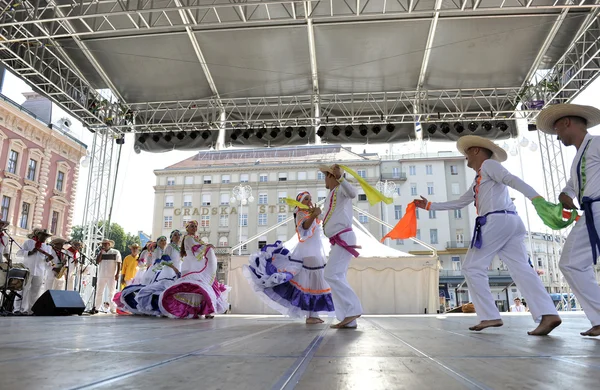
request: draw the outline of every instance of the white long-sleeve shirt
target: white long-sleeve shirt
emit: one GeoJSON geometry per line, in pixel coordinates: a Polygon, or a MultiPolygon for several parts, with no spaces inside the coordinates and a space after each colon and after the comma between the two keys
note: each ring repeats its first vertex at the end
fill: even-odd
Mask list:
{"type": "MultiPolygon", "coordinates": [[[[52,270],[51,263],[47,262],[47,257],[38,251],[37,251],[32,255],[27,254],[35,248],[36,241],[29,239],[24,242],[21,248],[18,252],[18,256],[23,256],[24,262],[29,269],[31,276],[37,276],[44,277],[46,273],[52,270]]],[[[53,249],[47,244],[42,244],[40,249],[52,255],[53,249]]]]}
{"type": "Polygon", "coordinates": [[[428,204],[427,210],[451,210],[463,208],[475,201],[478,215],[484,215],[490,212],[497,211],[516,211],[516,207],[510,197],[507,186],[517,190],[531,200],[539,195],[533,188],[520,179],[509,172],[497,161],[488,159],[482,165],[472,184],[471,188],[456,200],[445,202],[432,202],[428,204]]]}
{"type": "Polygon", "coordinates": [[[585,154],[586,163],[585,168],[586,180],[583,195],[595,199],[600,198],[600,137],[587,134],[575,156],[570,171],[570,177],[565,188],[561,191],[573,198],[578,198],[580,185],[579,181],[578,168],[579,162],[588,142],[590,143],[585,154]]]}
{"type": "Polygon", "coordinates": [[[352,201],[357,195],[357,191],[354,186],[344,179],[341,183],[332,190],[327,197],[325,202],[322,216],[324,228],[324,234],[328,237],[332,237],[345,229],[352,227],[353,215],[352,201]]]}

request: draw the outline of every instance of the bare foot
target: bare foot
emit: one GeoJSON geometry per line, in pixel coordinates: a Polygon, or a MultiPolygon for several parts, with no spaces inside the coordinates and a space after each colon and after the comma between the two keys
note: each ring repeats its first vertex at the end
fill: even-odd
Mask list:
{"type": "Polygon", "coordinates": [[[594,326],[588,330],[580,333],[583,336],[589,336],[593,337],[596,336],[600,336],[600,325],[595,325],[597,326],[594,326]]]}
{"type": "Polygon", "coordinates": [[[325,322],[319,318],[314,317],[310,317],[306,319],[306,324],[319,324],[325,322]]]}
{"type": "Polygon", "coordinates": [[[484,320],[482,321],[478,324],[469,328],[469,330],[476,331],[480,331],[486,328],[491,327],[499,327],[503,326],[503,321],[500,319],[497,319],[493,320],[484,320]]]}
{"type": "Polygon", "coordinates": [[[539,336],[544,336],[549,334],[552,330],[560,325],[562,321],[558,315],[543,315],[540,323],[537,328],[532,331],[527,332],[528,335],[539,336]]]}
{"type": "Polygon", "coordinates": [[[332,325],[329,327],[336,329],[344,328],[347,325],[361,316],[362,315],[357,315],[355,316],[347,317],[343,320],[337,324],[332,325]]]}

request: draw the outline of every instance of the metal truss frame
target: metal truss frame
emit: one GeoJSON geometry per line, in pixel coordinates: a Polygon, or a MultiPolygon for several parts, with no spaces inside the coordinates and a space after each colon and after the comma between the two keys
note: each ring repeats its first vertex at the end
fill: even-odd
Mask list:
{"type": "MultiPolygon", "coordinates": [[[[528,15],[542,14],[566,9],[587,11],[599,6],[595,4],[585,4],[585,0],[557,0],[552,3],[535,0],[524,0],[504,1],[488,5],[479,0],[447,0],[441,8],[441,0],[429,3],[413,0],[383,1],[378,8],[368,0],[345,1],[341,4],[330,0],[251,0],[243,2],[235,2],[207,4],[200,0],[172,0],[161,2],[150,0],[121,0],[83,1],[70,0],[65,4],[54,5],[49,3],[42,7],[38,2],[23,2],[24,9],[18,8],[12,10],[17,17],[11,22],[2,21],[0,27],[19,26],[29,26],[33,33],[30,37],[12,37],[7,42],[18,42],[40,39],[52,39],[72,37],[87,37],[125,35],[129,36],[163,32],[182,31],[188,27],[198,30],[241,27],[286,26],[302,25],[309,19],[316,23],[335,23],[344,22],[355,23],[374,20],[431,19],[466,16],[470,17],[487,16],[491,14],[528,15]],[[77,20],[85,29],[73,34],[64,23],[77,20]],[[189,12],[190,19],[173,17],[180,9],[189,12]]],[[[10,4],[9,0],[1,1],[10,4]]]]}

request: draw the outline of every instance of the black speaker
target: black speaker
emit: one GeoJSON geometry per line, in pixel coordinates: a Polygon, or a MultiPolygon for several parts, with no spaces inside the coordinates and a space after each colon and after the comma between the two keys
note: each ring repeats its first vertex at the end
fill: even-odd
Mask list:
{"type": "Polygon", "coordinates": [[[73,314],[81,315],[85,309],[85,305],[81,297],[77,291],[53,290],[47,290],[35,303],[32,308],[33,313],[37,316],[52,316],[75,315],[73,314]]]}

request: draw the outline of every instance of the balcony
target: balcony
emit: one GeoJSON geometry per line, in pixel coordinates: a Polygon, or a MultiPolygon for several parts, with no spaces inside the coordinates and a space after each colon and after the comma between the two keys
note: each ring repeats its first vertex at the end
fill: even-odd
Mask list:
{"type": "Polygon", "coordinates": [[[468,248],[470,244],[470,241],[448,241],[446,244],[446,249],[459,249],[468,248]]]}
{"type": "Polygon", "coordinates": [[[408,180],[405,172],[401,172],[399,173],[382,173],[381,176],[381,180],[403,181],[404,181],[408,180]]]}

